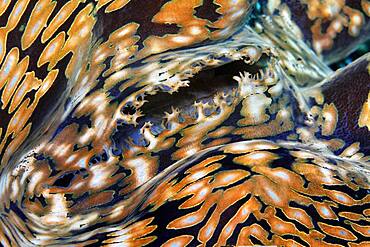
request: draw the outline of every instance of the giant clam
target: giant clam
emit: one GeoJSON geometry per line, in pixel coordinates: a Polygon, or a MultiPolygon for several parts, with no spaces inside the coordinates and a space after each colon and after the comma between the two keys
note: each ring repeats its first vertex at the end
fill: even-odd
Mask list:
{"type": "Polygon", "coordinates": [[[53,1],[49,0],[5,0],[0,2],[0,243],[4,246],[239,246],[255,245],[304,246],[370,246],[369,148],[370,112],[370,56],[368,52],[370,27],[370,2],[366,0],[260,0],[90,0],[53,1]]]}

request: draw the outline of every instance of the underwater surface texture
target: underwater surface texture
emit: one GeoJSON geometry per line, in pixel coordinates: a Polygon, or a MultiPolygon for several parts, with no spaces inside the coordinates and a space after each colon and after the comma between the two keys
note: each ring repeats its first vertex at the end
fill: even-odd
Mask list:
{"type": "Polygon", "coordinates": [[[338,246],[361,247],[370,245],[370,0],[33,0],[1,0],[0,5],[0,246],[98,246],[115,247],[162,246],[166,247],[199,246],[338,246]]]}

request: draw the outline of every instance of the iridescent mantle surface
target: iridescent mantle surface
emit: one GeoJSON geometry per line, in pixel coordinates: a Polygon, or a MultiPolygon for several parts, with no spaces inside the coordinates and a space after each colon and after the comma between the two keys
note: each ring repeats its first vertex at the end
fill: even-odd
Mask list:
{"type": "Polygon", "coordinates": [[[149,0],[72,0],[68,1],[36,0],[2,0],[0,6],[0,242],[4,246],[237,246],[264,245],[287,246],[370,246],[370,169],[370,52],[370,0],[149,0]]]}

